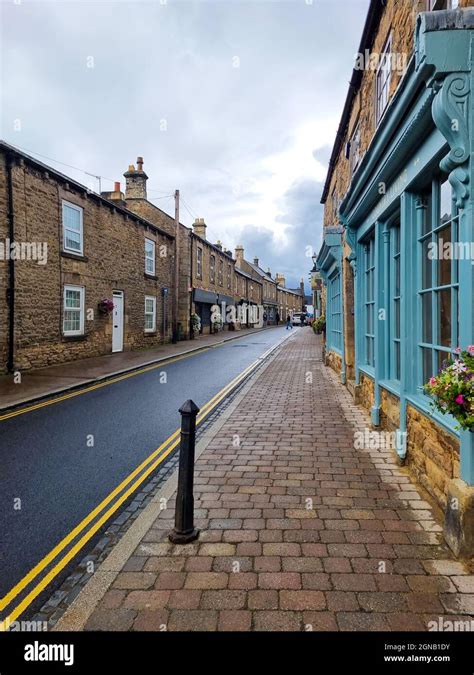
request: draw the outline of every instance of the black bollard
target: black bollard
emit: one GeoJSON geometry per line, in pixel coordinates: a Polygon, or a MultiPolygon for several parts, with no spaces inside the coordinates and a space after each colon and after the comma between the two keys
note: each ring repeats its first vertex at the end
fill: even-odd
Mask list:
{"type": "Polygon", "coordinates": [[[179,463],[178,486],[175,513],[175,528],[169,535],[169,541],[178,544],[185,544],[195,540],[199,535],[199,530],[194,528],[194,504],[193,489],[196,418],[200,408],[191,400],[187,400],[179,410],[182,417],[181,422],[181,430],[179,463]]]}

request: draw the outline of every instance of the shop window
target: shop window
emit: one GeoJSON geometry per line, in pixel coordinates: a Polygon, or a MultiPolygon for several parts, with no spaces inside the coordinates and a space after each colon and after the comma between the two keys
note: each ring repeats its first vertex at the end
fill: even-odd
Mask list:
{"type": "Polygon", "coordinates": [[[421,309],[421,332],[419,344],[421,366],[420,371],[421,380],[418,384],[421,389],[431,376],[437,374],[445,360],[458,345],[459,316],[458,311],[458,262],[453,254],[453,245],[459,240],[459,217],[453,199],[450,183],[446,180],[434,181],[430,190],[423,195],[422,216],[418,241],[421,272],[419,279],[418,295],[421,309]]]}
{"type": "Polygon", "coordinates": [[[328,347],[336,350],[342,352],[342,309],[341,286],[341,274],[338,269],[329,279],[328,286],[328,306],[327,310],[328,328],[327,333],[328,347]]]}
{"type": "Polygon", "coordinates": [[[375,304],[375,233],[373,232],[370,238],[365,242],[364,249],[363,291],[364,313],[364,364],[369,366],[374,367],[375,363],[375,313],[376,309],[375,304]]]}

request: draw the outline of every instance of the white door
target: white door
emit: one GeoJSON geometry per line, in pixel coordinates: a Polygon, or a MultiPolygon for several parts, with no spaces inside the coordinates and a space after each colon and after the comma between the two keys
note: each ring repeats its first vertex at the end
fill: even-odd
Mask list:
{"type": "Polygon", "coordinates": [[[113,314],[113,322],[112,345],[112,352],[119,352],[123,351],[123,313],[124,297],[122,291],[113,291],[113,298],[114,305],[113,314]]]}

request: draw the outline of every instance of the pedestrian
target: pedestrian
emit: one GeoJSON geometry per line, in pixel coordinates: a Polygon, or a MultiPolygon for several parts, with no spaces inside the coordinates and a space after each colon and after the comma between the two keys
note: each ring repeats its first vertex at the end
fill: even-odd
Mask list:
{"type": "Polygon", "coordinates": [[[280,320],[280,316],[278,312],[276,314],[276,325],[279,325],[280,320]]]}
{"type": "Polygon", "coordinates": [[[288,315],[287,317],[286,326],[287,331],[290,327],[291,329],[293,328],[290,315],[288,315]]]}

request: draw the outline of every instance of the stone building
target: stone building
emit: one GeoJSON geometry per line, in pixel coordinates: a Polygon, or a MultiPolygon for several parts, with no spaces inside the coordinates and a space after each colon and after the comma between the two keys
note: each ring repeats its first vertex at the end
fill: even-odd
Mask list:
{"type": "Polygon", "coordinates": [[[122,350],[151,347],[170,338],[170,308],[169,295],[172,279],[173,234],[144,217],[136,215],[125,207],[124,196],[116,183],[115,202],[91,192],[87,188],[4,142],[0,142],[0,237],[2,257],[0,265],[0,370],[4,372],[39,367],[122,350]]]}
{"type": "Polygon", "coordinates": [[[235,305],[237,309],[240,307],[242,311],[242,318],[238,320],[237,327],[252,327],[258,325],[259,321],[259,316],[254,312],[248,311],[248,308],[262,307],[263,291],[263,285],[258,278],[254,278],[236,266],[235,269],[235,305]]]}
{"type": "Polygon", "coordinates": [[[197,218],[194,223],[191,238],[191,254],[192,264],[191,285],[193,289],[193,311],[200,317],[201,333],[208,333],[213,330],[233,328],[233,324],[226,321],[227,308],[235,306],[234,290],[235,286],[235,262],[230,251],[225,250],[220,241],[213,245],[206,237],[206,225],[203,218],[197,218]],[[219,327],[213,320],[214,306],[219,306],[219,312],[223,324],[219,327]]]}
{"type": "Polygon", "coordinates": [[[276,325],[276,315],[278,310],[277,295],[277,282],[272,278],[269,268],[266,273],[259,265],[259,260],[256,256],[252,263],[244,259],[244,247],[238,246],[235,251],[235,258],[237,267],[247,273],[254,279],[258,280],[262,285],[262,302],[264,310],[265,325],[276,325]]]}
{"type": "Polygon", "coordinates": [[[280,322],[284,323],[289,315],[291,318],[295,312],[301,312],[304,305],[304,283],[302,279],[302,286],[297,289],[292,289],[286,288],[286,278],[281,274],[277,273],[275,276],[275,280],[277,284],[277,310],[280,322]]]}
{"type": "Polygon", "coordinates": [[[472,186],[474,138],[472,51],[474,40],[474,9],[472,0],[372,0],[370,6],[331,158],[322,197],[325,206],[323,243],[316,265],[323,278],[326,316],[325,362],[337,371],[357,402],[370,409],[373,428],[397,432],[396,452],[446,514],[445,538],[456,553],[474,552],[474,434],[458,429],[454,417],[437,413],[423,387],[456,348],[474,344],[474,267],[470,259],[450,259],[430,252],[444,241],[470,245],[474,235],[472,186]]]}

